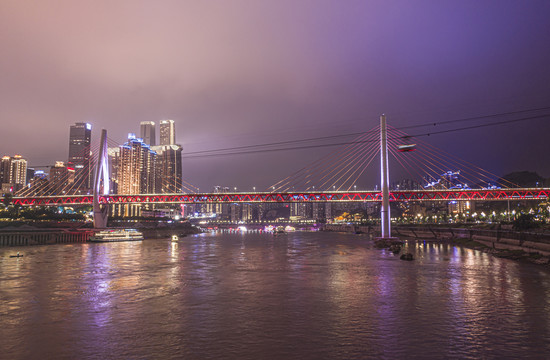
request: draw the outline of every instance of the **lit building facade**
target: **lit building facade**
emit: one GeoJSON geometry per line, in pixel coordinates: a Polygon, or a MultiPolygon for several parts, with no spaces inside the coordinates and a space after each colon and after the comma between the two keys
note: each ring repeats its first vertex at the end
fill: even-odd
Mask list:
{"type": "Polygon", "coordinates": [[[27,161],[20,155],[16,155],[12,157],[8,156],[4,156],[1,161],[0,166],[0,181],[2,185],[2,188],[8,188],[12,191],[18,190],[25,186],[27,181],[27,161]]]}
{"type": "Polygon", "coordinates": [[[175,145],[176,141],[175,136],[175,125],[174,120],[161,120],[160,123],[159,128],[160,132],[159,145],[175,145]]]}
{"type": "Polygon", "coordinates": [[[178,145],[161,145],[153,147],[153,150],[158,154],[157,173],[157,192],[162,193],[182,193],[182,147],[178,145]]]}
{"type": "Polygon", "coordinates": [[[55,165],[50,168],[49,179],[49,183],[48,192],[54,195],[62,195],[64,190],[66,193],[69,188],[69,184],[74,180],[74,169],[67,167],[63,161],[56,161],[55,165]],[[69,173],[70,170],[72,174],[69,173]]]}
{"type": "Polygon", "coordinates": [[[155,122],[151,121],[144,121],[140,123],[140,136],[143,140],[143,142],[151,146],[156,146],[156,139],[155,122]]]}
{"type": "Polygon", "coordinates": [[[67,167],[73,169],[75,173],[74,188],[79,189],[88,189],[92,188],[93,181],[92,177],[93,173],[91,161],[91,138],[92,126],[88,123],[76,123],[70,126],[69,147],[69,154],[67,167]]]}
{"type": "Polygon", "coordinates": [[[154,193],[156,189],[156,178],[157,166],[156,168],[157,155],[142,139],[136,138],[134,134],[130,134],[127,142],[119,147],[119,151],[114,153],[114,161],[117,165],[113,167],[113,177],[117,183],[116,190],[118,194],[143,194],[154,193]]]}
{"type": "Polygon", "coordinates": [[[9,156],[3,156],[1,160],[0,167],[0,183],[3,184],[8,184],[10,183],[11,163],[11,157],[9,156]]]}

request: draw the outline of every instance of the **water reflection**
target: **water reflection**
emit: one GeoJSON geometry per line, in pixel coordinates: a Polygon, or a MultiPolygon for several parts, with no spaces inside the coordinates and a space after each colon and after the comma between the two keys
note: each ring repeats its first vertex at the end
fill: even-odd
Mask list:
{"type": "Polygon", "coordinates": [[[13,249],[0,248],[0,340],[0,349],[7,358],[238,358],[242,359],[273,358],[470,358],[537,357],[550,351],[550,277],[547,269],[493,257],[478,251],[429,242],[407,243],[403,249],[414,254],[415,261],[406,263],[390,252],[373,249],[367,237],[341,234],[297,232],[285,235],[229,233],[205,234],[183,238],[178,242],[162,239],[134,243],[62,245],[25,248],[25,258],[11,259],[7,256],[13,249]]]}

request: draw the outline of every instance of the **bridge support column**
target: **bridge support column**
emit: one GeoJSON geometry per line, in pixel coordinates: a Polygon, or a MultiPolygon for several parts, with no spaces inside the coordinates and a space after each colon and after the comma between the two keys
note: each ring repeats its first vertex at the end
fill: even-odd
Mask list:
{"type": "Polygon", "coordinates": [[[102,129],[101,138],[99,148],[98,162],[97,164],[94,183],[93,194],[93,214],[94,228],[106,228],[108,219],[108,204],[100,204],[99,199],[99,195],[109,195],[109,175],[107,155],[107,133],[106,129],[102,129]]]}
{"type": "Polygon", "coordinates": [[[381,145],[380,151],[381,165],[381,189],[382,193],[381,220],[381,237],[378,239],[396,239],[391,237],[391,219],[389,201],[389,174],[388,163],[387,140],[387,135],[386,118],[384,114],[380,117],[381,145]]]}

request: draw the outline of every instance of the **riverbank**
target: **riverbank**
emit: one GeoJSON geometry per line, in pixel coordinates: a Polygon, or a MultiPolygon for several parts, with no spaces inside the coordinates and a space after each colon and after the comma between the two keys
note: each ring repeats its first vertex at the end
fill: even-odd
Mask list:
{"type": "MultiPolygon", "coordinates": [[[[397,237],[401,240],[444,242],[485,252],[500,258],[525,261],[537,264],[550,266],[550,233],[544,232],[515,231],[510,228],[463,228],[444,226],[393,226],[392,235],[397,237]]],[[[323,231],[355,233],[364,233],[370,236],[378,236],[380,229],[372,227],[342,224],[331,224],[324,227],[323,231]]]]}
{"type": "Polygon", "coordinates": [[[394,228],[395,234],[401,238],[406,239],[436,241],[447,241],[453,244],[482,251],[493,255],[497,257],[515,260],[521,260],[543,265],[550,266],[550,234],[524,231],[515,231],[507,229],[487,229],[465,228],[437,227],[410,227],[398,226],[394,228]]]}
{"type": "MultiPolygon", "coordinates": [[[[0,247],[21,246],[47,245],[73,243],[86,243],[96,230],[88,227],[84,223],[80,228],[74,223],[67,224],[55,222],[56,223],[46,222],[33,223],[23,222],[0,228],[0,247]]],[[[137,228],[143,233],[145,238],[164,238],[176,235],[181,237],[193,234],[200,233],[201,229],[188,223],[174,223],[170,224],[162,223],[146,223],[124,222],[118,222],[109,228],[137,228]]]]}
{"type": "Polygon", "coordinates": [[[461,246],[472,249],[481,251],[492,255],[496,257],[520,261],[525,261],[550,267],[550,256],[546,256],[536,252],[529,252],[519,249],[493,248],[474,240],[458,238],[448,240],[450,244],[461,246]]]}

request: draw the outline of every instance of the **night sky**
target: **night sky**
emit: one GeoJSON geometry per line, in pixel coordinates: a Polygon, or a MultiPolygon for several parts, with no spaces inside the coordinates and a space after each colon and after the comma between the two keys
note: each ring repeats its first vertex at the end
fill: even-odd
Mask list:
{"type": "MultiPolygon", "coordinates": [[[[32,166],[52,165],[56,160],[67,161],[69,126],[76,122],[92,122],[95,141],[101,128],[107,128],[110,138],[123,143],[128,132],[139,132],[139,122],[172,119],[176,121],[177,141],[188,152],[365,131],[377,126],[381,112],[387,115],[389,124],[399,127],[550,106],[550,1],[417,1],[279,1],[101,1],[1,0],[0,13],[0,155],[22,154],[32,166]]],[[[516,170],[531,170],[550,178],[550,116],[535,120],[425,137],[421,139],[499,175],[516,170]]],[[[329,148],[215,157],[197,157],[184,159],[184,179],[208,192],[214,184],[246,189],[265,187],[334,150],[329,148]]],[[[470,122],[410,130],[415,134],[476,124],[470,122]]],[[[375,165],[359,185],[370,186],[377,178],[375,165]]]]}

